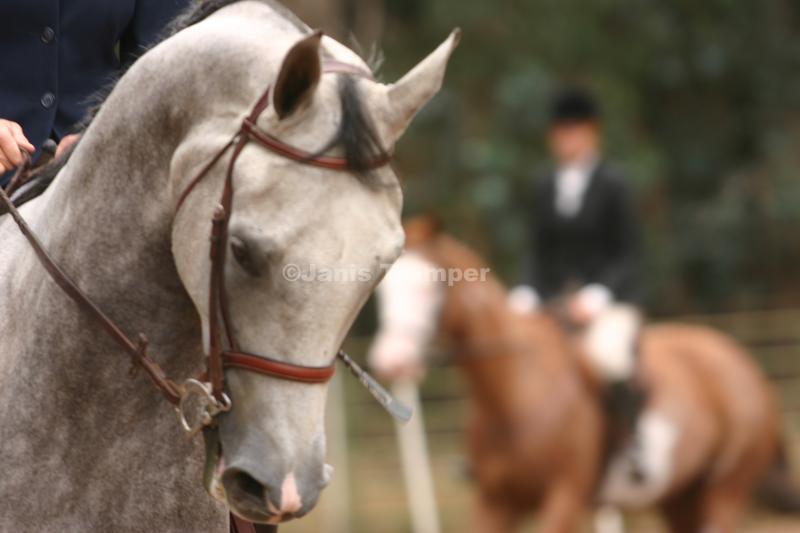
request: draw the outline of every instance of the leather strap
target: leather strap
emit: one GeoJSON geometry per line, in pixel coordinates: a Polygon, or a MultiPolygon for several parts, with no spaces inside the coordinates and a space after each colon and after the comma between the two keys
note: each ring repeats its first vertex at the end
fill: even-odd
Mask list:
{"type": "MultiPolygon", "coordinates": [[[[288,145],[257,127],[255,122],[269,105],[271,91],[269,86],[256,103],[237,133],[195,175],[179,197],[176,207],[177,212],[194,188],[232,147],[233,152],[227,168],[222,195],[212,223],[211,268],[209,299],[209,310],[211,347],[207,363],[207,374],[212,384],[212,392],[218,399],[222,399],[224,384],[224,366],[232,366],[294,381],[320,383],[329,380],[335,371],[334,363],[326,367],[305,367],[239,352],[234,336],[224,281],[224,268],[227,245],[227,225],[231,214],[233,193],[233,172],[238,158],[247,143],[253,140],[278,154],[298,162],[335,170],[349,170],[346,158],[315,155],[288,145]],[[230,350],[224,350],[220,322],[224,327],[230,350]]],[[[0,201],[10,214],[33,249],[42,265],[54,281],[78,306],[82,311],[96,320],[108,334],[131,357],[132,369],[142,368],[155,386],[170,403],[178,406],[180,399],[179,387],[147,353],[147,338],[140,332],[135,341],[125,334],[58,265],[47,252],[5,192],[0,188],[0,201]]],[[[324,72],[356,75],[371,78],[371,74],[360,67],[327,59],[324,63],[324,72]]],[[[369,167],[376,168],[389,163],[389,156],[377,158],[369,167]]],[[[29,158],[16,172],[15,185],[29,166],[29,158]]]]}
{"type": "Polygon", "coordinates": [[[20,149],[23,159],[23,163],[16,169],[6,187],[5,191],[7,196],[12,196],[15,191],[23,184],[24,176],[31,169],[31,156],[24,149],[20,149]]]}
{"type": "MultiPolygon", "coordinates": [[[[213,217],[211,231],[208,320],[210,341],[206,375],[211,384],[212,393],[217,400],[224,401],[224,367],[235,367],[287,380],[310,383],[324,383],[331,378],[335,370],[335,360],[326,367],[307,367],[241,352],[235,338],[225,282],[224,270],[226,262],[228,226],[233,207],[233,174],[239,157],[247,144],[253,141],[281,156],[300,163],[344,172],[350,169],[346,158],[314,154],[291,146],[257,127],[257,120],[270,105],[271,87],[267,87],[242,123],[239,130],[191,180],[179,197],[176,207],[176,215],[191,192],[228,151],[233,149],[226,169],[221,196],[213,217]]],[[[326,61],[323,72],[350,74],[372,78],[360,67],[335,61],[326,61]]],[[[391,158],[390,154],[383,154],[367,167],[373,169],[389,164],[391,158]]]]}
{"type": "Polygon", "coordinates": [[[224,269],[226,261],[228,226],[232,207],[233,193],[233,172],[238,158],[248,141],[247,135],[240,135],[237,140],[225,175],[223,191],[212,221],[210,256],[211,265],[209,287],[209,329],[210,339],[208,359],[208,373],[212,387],[212,394],[221,402],[224,398],[224,376],[223,361],[224,343],[220,329],[220,320],[223,324],[230,348],[236,349],[224,280],[224,269]]]}
{"type": "Polygon", "coordinates": [[[138,367],[143,369],[156,387],[168,401],[174,405],[178,405],[180,397],[177,385],[169,379],[159,365],[148,356],[147,351],[148,342],[145,336],[140,333],[136,341],[131,339],[102,311],[96,305],[58,265],[46,251],[43,246],[4,191],[0,187],[0,201],[6,207],[22,233],[32,247],[40,262],[50,276],[62,290],[77,304],[81,311],[98,321],[108,335],[120,345],[129,355],[132,363],[131,374],[138,367]]]}
{"type": "Polygon", "coordinates": [[[223,355],[223,366],[243,369],[270,376],[292,381],[307,383],[324,383],[330,380],[335,373],[336,365],[336,357],[329,366],[319,367],[302,366],[287,363],[263,356],[239,352],[225,351],[223,355]]]}
{"type": "Polygon", "coordinates": [[[238,517],[232,513],[230,515],[230,529],[231,533],[277,533],[278,529],[278,525],[260,524],[255,524],[238,517]]]}
{"type": "MultiPolygon", "coordinates": [[[[300,163],[334,170],[347,171],[349,167],[345,158],[325,156],[294,148],[257,127],[257,120],[270,105],[271,85],[263,93],[241,125],[240,129],[228,143],[216,153],[214,157],[205,165],[198,172],[184,189],[177,202],[175,211],[177,213],[192,190],[219,161],[229,149],[235,145],[243,132],[251,136],[263,146],[283,156],[300,163]]],[[[372,73],[362,67],[331,59],[325,59],[322,64],[323,73],[346,74],[358,76],[366,79],[373,80],[372,73]]],[[[377,159],[368,168],[375,169],[390,163],[391,155],[387,154],[377,159]]]]}
{"type": "Polygon", "coordinates": [[[224,147],[218,151],[212,159],[205,165],[199,171],[185,188],[177,201],[175,211],[179,211],[183,203],[199,181],[201,181],[205,176],[219,161],[229,149],[233,146],[237,139],[238,133],[224,147]]]}
{"type": "MultiPolygon", "coordinates": [[[[242,125],[242,130],[259,142],[263,146],[286,158],[302,164],[340,171],[346,171],[350,168],[346,159],[341,157],[317,155],[291,146],[258,128],[254,122],[247,118],[242,125]]],[[[387,153],[372,160],[366,169],[373,170],[386,165],[391,161],[391,154],[387,153]]]]}

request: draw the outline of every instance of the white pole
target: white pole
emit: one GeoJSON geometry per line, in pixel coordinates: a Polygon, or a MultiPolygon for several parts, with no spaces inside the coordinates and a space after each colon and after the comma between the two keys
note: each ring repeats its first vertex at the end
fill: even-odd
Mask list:
{"type": "Polygon", "coordinates": [[[605,505],[597,509],[594,514],[594,533],[625,533],[625,527],[624,516],[616,507],[605,505]]]}
{"type": "Polygon", "coordinates": [[[329,458],[335,469],[331,486],[322,501],[326,503],[324,507],[324,522],[326,526],[325,531],[333,533],[350,533],[351,529],[350,485],[347,424],[345,393],[344,374],[337,373],[332,380],[330,388],[327,414],[329,441],[329,458]]]}
{"type": "Polygon", "coordinates": [[[441,531],[432,475],[430,464],[418,387],[414,381],[404,380],[394,384],[392,388],[393,393],[400,401],[413,408],[414,414],[410,421],[404,425],[399,423],[395,424],[411,517],[413,533],[437,533],[441,531]]]}

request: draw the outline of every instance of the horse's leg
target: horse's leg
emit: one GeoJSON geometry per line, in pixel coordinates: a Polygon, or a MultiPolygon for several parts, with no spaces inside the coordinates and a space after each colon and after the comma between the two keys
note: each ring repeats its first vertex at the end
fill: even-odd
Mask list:
{"type": "Polygon", "coordinates": [[[701,484],[698,482],[669,497],[661,506],[662,515],[668,526],[671,533],[701,533],[702,524],[702,501],[703,493],[701,484]]]}
{"type": "Polygon", "coordinates": [[[738,522],[747,504],[749,491],[731,490],[727,487],[714,486],[701,491],[687,491],[673,498],[663,506],[664,516],[672,533],[734,533],[738,522]]]}
{"type": "Polygon", "coordinates": [[[538,533],[572,533],[577,532],[583,518],[585,510],[585,495],[583,491],[577,490],[570,484],[560,484],[552,488],[544,498],[538,522],[538,533]]]}
{"type": "Polygon", "coordinates": [[[472,533],[509,533],[515,531],[519,526],[523,518],[523,514],[514,506],[491,500],[482,495],[478,497],[477,508],[477,512],[471,528],[472,533]]]}
{"type": "Polygon", "coordinates": [[[763,477],[766,468],[774,454],[774,450],[769,439],[765,437],[760,442],[756,442],[747,453],[743,454],[741,459],[737,465],[729,471],[717,477],[709,483],[704,492],[702,513],[703,533],[709,532],[718,533],[734,533],[750,501],[754,489],[763,477]]]}
{"type": "Polygon", "coordinates": [[[748,493],[724,491],[713,491],[707,497],[702,519],[703,523],[702,533],[734,533],[747,505],[749,497],[748,493]]]}
{"type": "Polygon", "coordinates": [[[761,469],[751,468],[749,464],[745,464],[740,470],[732,475],[717,481],[708,488],[703,499],[704,503],[702,512],[703,532],[724,533],[734,533],[749,503],[753,489],[759,478],[758,474],[761,469]]]}

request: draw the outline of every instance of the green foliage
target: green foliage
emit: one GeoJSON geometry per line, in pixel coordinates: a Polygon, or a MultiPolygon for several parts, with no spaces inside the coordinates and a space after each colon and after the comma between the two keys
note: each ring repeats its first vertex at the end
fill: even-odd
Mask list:
{"type": "Polygon", "coordinates": [[[393,80],[442,40],[453,26],[463,27],[462,45],[453,58],[444,93],[427,108],[400,147],[399,156],[406,174],[408,211],[437,210],[450,224],[450,228],[489,255],[497,271],[513,284],[527,245],[528,197],[532,180],[547,159],[542,144],[548,95],[562,81],[578,81],[592,87],[603,103],[608,154],[626,167],[638,190],[646,237],[648,294],[651,307],[658,312],[784,305],[800,295],[793,278],[800,265],[795,236],[800,209],[800,181],[797,177],[800,135],[800,4],[787,0],[744,2],[737,0],[508,0],[501,2],[470,0],[385,0],[388,16],[385,47],[392,69],[385,77],[393,80]]]}

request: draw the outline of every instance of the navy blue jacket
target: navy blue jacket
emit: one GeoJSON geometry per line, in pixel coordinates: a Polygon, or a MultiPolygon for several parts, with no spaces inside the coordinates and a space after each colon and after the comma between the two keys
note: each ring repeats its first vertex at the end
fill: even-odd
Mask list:
{"type": "Polygon", "coordinates": [[[111,80],[159,37],[167,23],[189,4],[189,0],[0,0],[0,118],[20,123],[26,136],[37,149],[50,137],[57,141],[69,133],[86,114],[90,96],[111,80]]]}
{"type": "Polygon", "coordinates": [[[556,191],[554,170],[536,184],[532,209],[533,242],[527,282],[535,288],[543,299],[547,300],[561,296],[586,284],[598,283],[609,288],[617,300],[633,303],[639,302],[640,222],[626,178],[617,168],[602,162],[593,173],[580,210],[573,218],[565,218],[558,213],[555,204],[556,191]]]}

